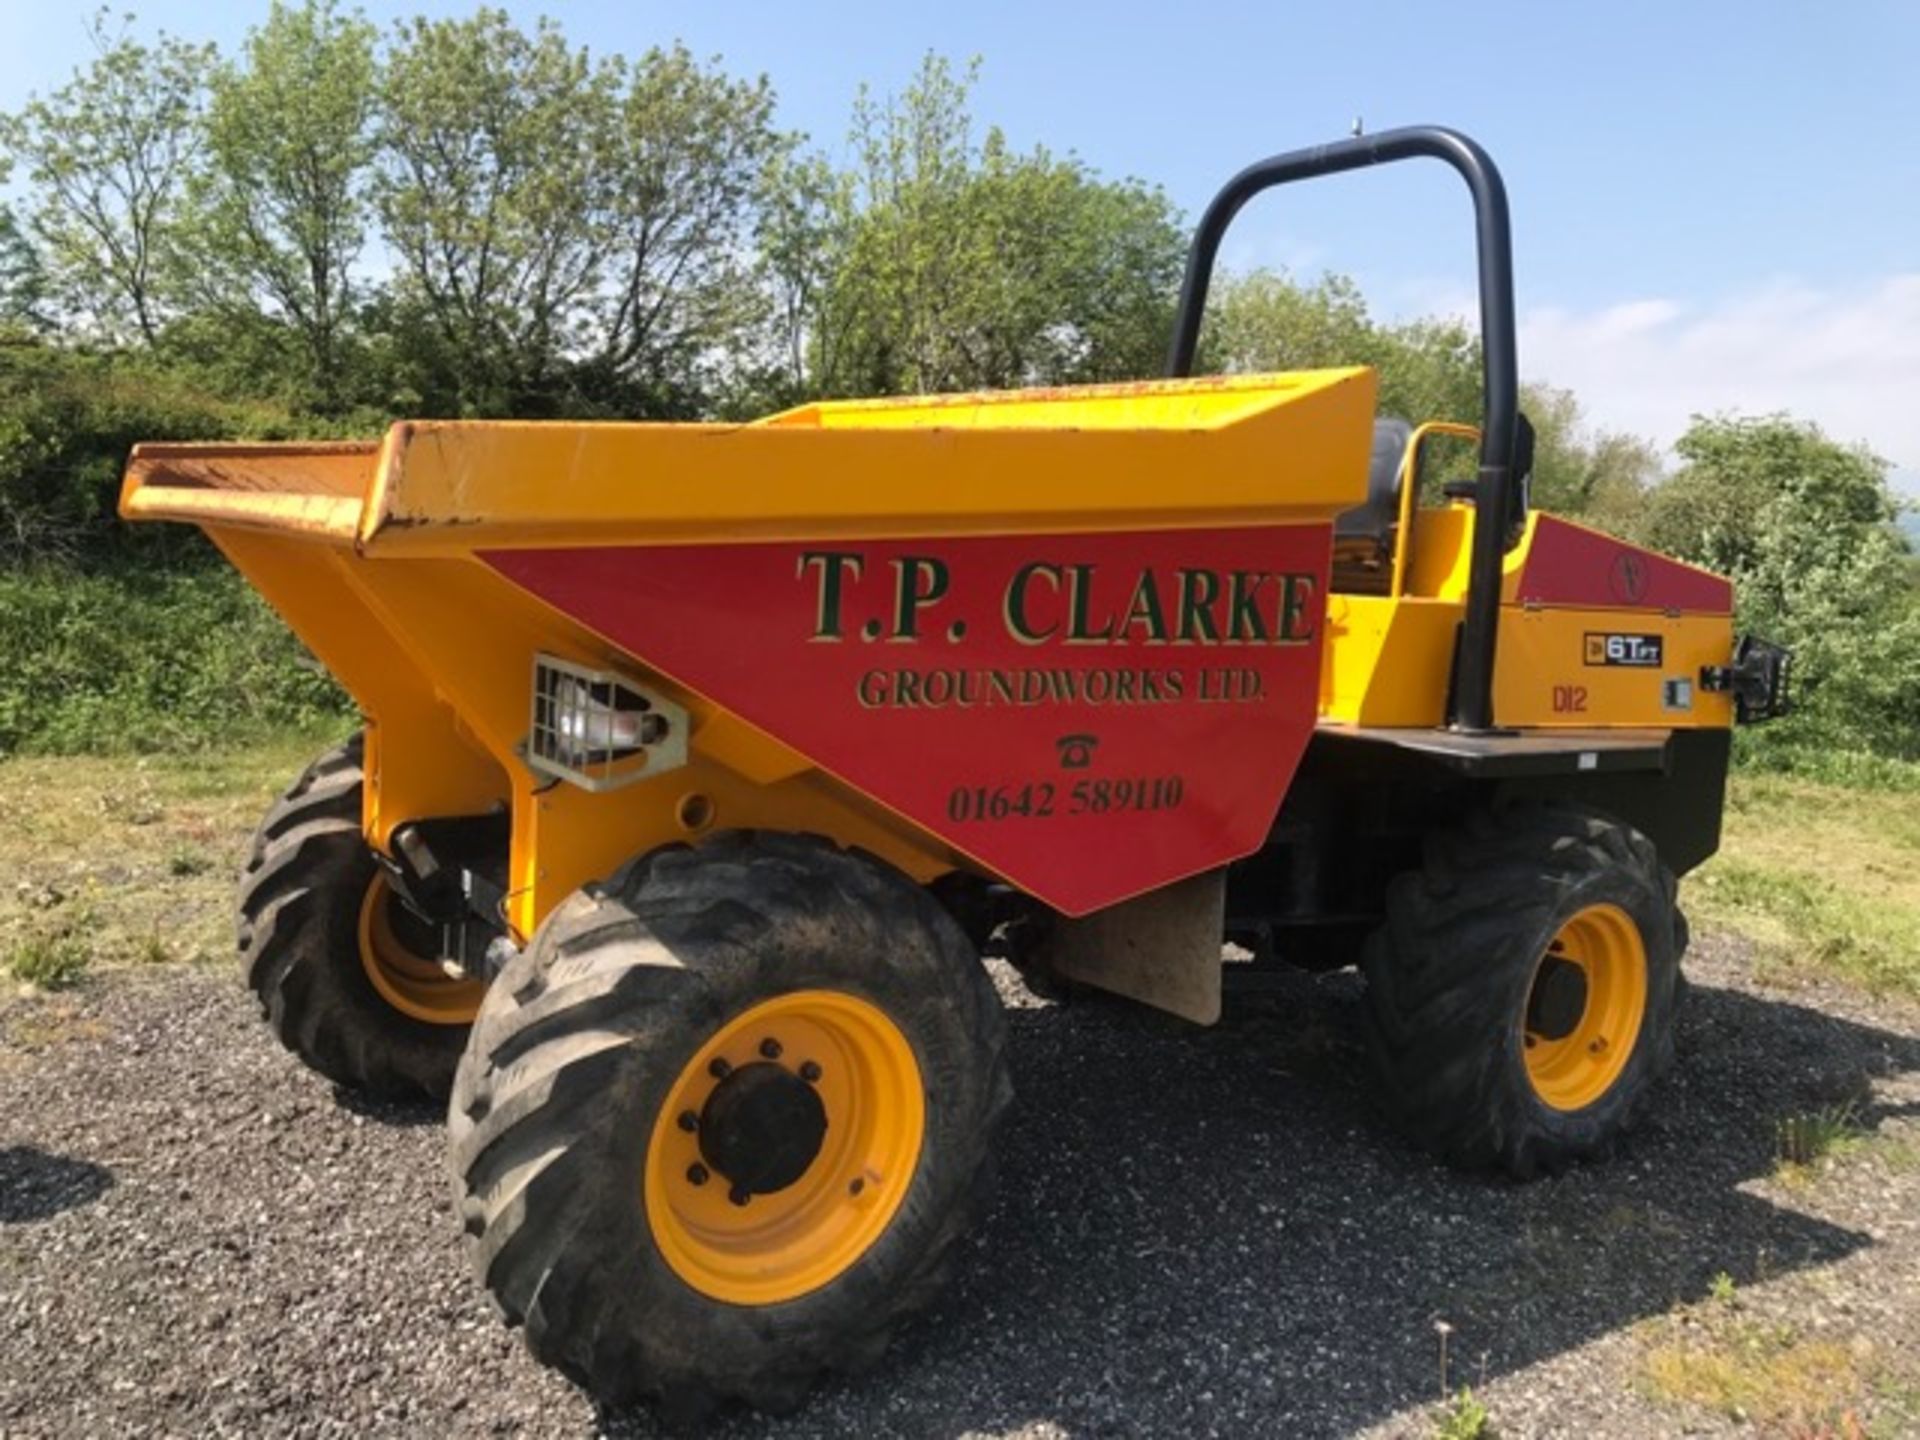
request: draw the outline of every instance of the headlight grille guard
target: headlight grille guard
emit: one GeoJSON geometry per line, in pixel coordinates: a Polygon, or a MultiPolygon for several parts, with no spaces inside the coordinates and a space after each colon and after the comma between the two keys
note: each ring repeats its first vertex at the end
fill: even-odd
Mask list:
{"type": "Polygon", "coordinates": [[[1791,711],[1790,678],[1792,655],[1788,648],[1745,634],[1736,641],[1732,665],[1702,667],[1700,681],[1702,690],[1733,693],[1737,722],[1744,724],[1756,723],[1787,714],[1791,711]]]}
{"type": "Polygon", "coordinates": [[[541,652],[533,658],[531,726],[523,750],[529,768],[593,792],[609,791],[687,764],[688,713],[655,691],[618,672],[588,667],[541,652]]]}

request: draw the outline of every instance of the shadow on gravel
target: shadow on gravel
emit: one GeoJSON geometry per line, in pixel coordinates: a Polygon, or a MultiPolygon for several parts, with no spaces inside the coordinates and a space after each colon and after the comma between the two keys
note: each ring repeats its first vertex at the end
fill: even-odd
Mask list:
{"type": "MultiPolygon", "coordinates": [[[[1301,978],[1274,994],[1241,1000],[1219,1029],[1174,1035],[1106,1004],[1009,1012],[1019,1100],[1003,1141],[999,1200],[943,1305],[912,1328],[873,1375],[829,1384],[788,1421],[731,1415],[716,1434],[956,1433],[1050,1424],[1070,1434],[1346,1433],[1436,1398],[1436,1321],[1449,1322],[1454,1384],[1501,1376],[1703,1295],[1719,1271],[1742,1285],[1843,1258],[1871,1240],[1743,1191],[1743,1183],[1772,1173],[1782,1118],[1863,1095],[1873,1076],[1920,1069],[1920,1040],[1733,991],[1695,987],[1683,1020],[1680,1064],[1641,1126],[1612,1161],[1523,1187],[1456,1176],[1388,1135],[1370,1110],[1360,1078],[1353,977],[1301,978]]],[[[644,1413],[602,1416],[612,1435],[653,1433],[644,1413]]]]}
{"type": "Polygon", "coordinates": [[[343,1110],[386,1127],[408,1129],[430,1126],[439,1127],[446,1123],[447,1113],[444,1103],[425,1100],[400,1100],[367,1095],[336,1085],[333,1089],[333,1101],[343,1110]]]}
{"type": "Polygon", "coordinates": [[[115,1183],[111,1170],[92,1162],[48,1153],[31,1146],[0,1148],[0,1224],[18,1224],[45,1220],[71,1209],[92,1203],[115,1183]]]}

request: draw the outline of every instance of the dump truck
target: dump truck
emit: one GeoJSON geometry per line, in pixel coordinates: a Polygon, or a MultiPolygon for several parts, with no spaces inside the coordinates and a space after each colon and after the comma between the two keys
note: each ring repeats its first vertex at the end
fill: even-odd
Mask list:
{"type": "Polygon", "coordinates": [[[1733,725],[1783,707],[1788,656],[1735,632],[1728,580],[1529,507],[1530,430],[1519,410],[1507,197],[1493,161],[1457,131],[1419,126],[1276,156],[1237,175],[1205,211],[1189,253],[1167,378],[1082,388],[811,403],[749,424],[406,422],[367,444],[139,445],[120,500],[125,518],[197,523],[355,699],[364,728],[297,777],[262,820],[238,887],[238,939],[247,980],[281,1041],[339,1086],[447,1099],[452,1190],[475,1273],[537,1356],[607,1401],[648,1397],[681,1414],[729,1400],[790,1408],[822,1371],[870,1366],[950,1267],[991,1175],[992,1137],[1011,1100],[1002,1012],[981,953],[1000,950],[1041,988],[1108,991],[1205,1025],[1221,1012],[1224,940],[1245,948],[1245,968],[1358,966],[1366,978],[1360,1023],[1384,1108],[1414,1140],[1457,1165],[1524,1177],[1602,1153],[1632,1121],[1672,1058],[1686,933],[1675,882],[1717,848],[1733,725]],[[1412,158],[1439,159],[1465,179],[1476,214],[1484,410],[1476,425],[1378,418],[1370,370],[1191,377],[1216,250],[1240,206],[1271,186],[1412,158]],[[1435,489],[1425,462],[1438,436],[1476,444],[1478,466],[1435,489]]]}

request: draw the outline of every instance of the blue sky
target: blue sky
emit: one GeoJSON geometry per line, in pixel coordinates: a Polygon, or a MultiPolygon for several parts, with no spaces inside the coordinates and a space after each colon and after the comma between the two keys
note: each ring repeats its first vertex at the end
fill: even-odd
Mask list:
{"type": "MultiPolygon", "coordinates": [[[[782,122],[838,149],[855,87],[898,88],[928,49],[985,59],[975,110],[1019,142],[1075,151],[1102,171],[1160,182],[1192,218],[1219,180],[1256,156],[1345,134],[1356,115],[1372,130],[1420,120],[1454,124],[1481,138],[1503,167],[1514,202],[1525,373],[1576,389],[1596,421],[1669,441],[1693,411],[1794,409],[1894,460],[1904,486],[1920,489],[1920,6],[1909,3],[1492,5],[1025,3],[660,4],[560,0],[507,7],[527,20],[544,8],[592,48],[636,50],[677,38],[743,72],[767,72],[781,97],[782,122]]],[[[1467,201],[1448,171],[1414,165],[1280,192],[1251,207],[1226,247],[1229,261],[1348,271],[1387,314],[1466,309],[1472,301],[1467,201]]],[[[0,1],[9,18],[0,59],[0,108],[60,82],[86,55],[83,7],[0,1]]],[[[265,0],[153,0],[137,7],[142,23],[231,44],[265,12],[265,0]]],[[[370,16],[465,12],[471,5],[383,1],[364,5],[370,16]]]]}

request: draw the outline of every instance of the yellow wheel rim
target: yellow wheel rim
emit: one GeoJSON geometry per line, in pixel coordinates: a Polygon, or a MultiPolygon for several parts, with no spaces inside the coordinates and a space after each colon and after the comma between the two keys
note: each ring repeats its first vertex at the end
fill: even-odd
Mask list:
{"type": "Polygon", "coordinates": [[[1647,964],[1644,944],[1635,921],[1619,906],[1604,903],[1587,906],[1563,924],[1536,965],[1522,1027],[1526,1071],[1537,1097],[1555,1110],[1576,1111],[1595,1103],[1613,1087],[1633,1054],[1644,1016],[1647,994],[1647,964]]]}
{"type": "Polygon", "coordinates": [[[736,1017],[710,1038],[681,1071],[652,1127],[643,1186],[645,1209],[657,1247],[680,1279],[702,1294],[733,1304],[768,1305],[801,1296],[829,1283],[859,1260],[887,1229],[913,1180],[924,1137],[925,1104],[919,1067],[905,1035],[877,1006],[844,992],[807,989],[762,1002],[736,1017]],[[743,1181],[791,1141],[784,1172],[759,1175],[765,1189],[749,1192],[743,1181]],[[740,1137],[757,1130],[751,1145],[740,1137]]]}
{"type": "Polygon", "coordinates": [[[439,959],[419,955],[400,938],[393,925],[393,908],[400,903],[384,872],[377,872],[361,904],[358,921],[358,947],[363,968],[376,991],[390,1006],[414,1019],[433,1025],[469,1025],[477,1014],[485,988],[484,982],[451,974],[439,959]]]}

